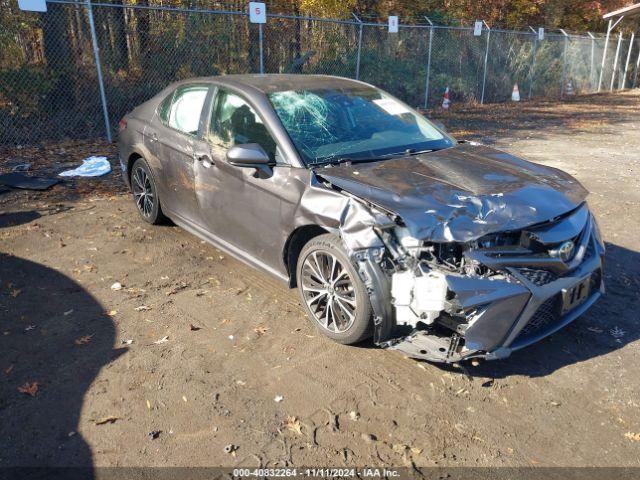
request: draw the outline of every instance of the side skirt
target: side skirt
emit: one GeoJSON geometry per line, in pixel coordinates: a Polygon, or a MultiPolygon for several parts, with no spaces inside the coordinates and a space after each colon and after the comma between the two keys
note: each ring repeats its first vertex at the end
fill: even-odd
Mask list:
{"type": "Polygon", "coordinates": [[[289,280],[288,276],[282,272],[275,269],[255,257],[227,242],[198,226],[186,220],[172,212],[164,212],[174,223],[188,232],[204,240],[247,265],[267,273],[288,284],[289,280]]]}

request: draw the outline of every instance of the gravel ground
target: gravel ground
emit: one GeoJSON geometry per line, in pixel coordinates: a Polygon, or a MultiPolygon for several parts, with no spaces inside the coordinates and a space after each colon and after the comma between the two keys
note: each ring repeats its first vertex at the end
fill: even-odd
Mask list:
{"type": "MultiPolygon", "coordinates": [[[[589,203],[597,216],[609,249],[605,274],[608,294],[582,318],[552,337],[505,360],[462,369],[420,362],[369,346],[347,347],[332,342],[316,332],[299,305],[297,293],[174,226],[150,227],[140,220],[116,173],[99,179],[71,181],[45,192],[13,191],[0,196],[0,466],[23,465],[168,466],[370,466],[640,466],[640,363],[638,315],[640,308],[640,93],[578,97],[560,105],[548,102],[462,108],[436,114],[458,138],[476,139],[575,175],[591,192],[589,203]]],[[[107,154],[115,165],[114,147],[97,142],[69,143],[1,151],[2,169],[30,160],[37,173],[54,173],[90,154],[107,154]]]]}

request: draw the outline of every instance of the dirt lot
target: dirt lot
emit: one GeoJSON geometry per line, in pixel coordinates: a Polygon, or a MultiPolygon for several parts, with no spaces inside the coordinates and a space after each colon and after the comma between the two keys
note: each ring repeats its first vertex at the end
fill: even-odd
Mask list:
{"type": "MultiPolygon", "coordinates": [[[[535,103],[458,109],[441,118],[458,138],[473,138],[572,173],[592,192],[589,201],[597,215],[608,245],[606,276],[608,293],[587,315],[556,335],[509,358],[464,369],[432,365],[368,346],[346,347],[331,342],[316,332],[299,306],[297,292],[249,268],[175,226],[148,228],[138,217],[115,172],[101,179],[70,181],[47,192],[9,192],[0,197],[0,466],[16,465],[341,466],[387,465],[408,466],[640,466],[640,324],[640,93],[579,97],[565,104],[535,103]],[[233,454],[223,451],[227,444],[235,445],[233,454]]],[[[32,160],[36,173],[58,171],[90,154],[108,153],[115,167],[115,148],[98,143],[70,143],[2,152],[2,168],[32,160]]]]}

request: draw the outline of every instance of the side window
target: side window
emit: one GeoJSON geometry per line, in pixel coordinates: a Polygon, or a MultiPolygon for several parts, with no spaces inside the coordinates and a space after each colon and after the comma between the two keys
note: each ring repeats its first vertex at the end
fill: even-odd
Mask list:
{"type": "Polygon", "coordinates": [[[173,92],[165,98],[161,103],[159,107],[158,112],[160,119],[163,124],[167,125],[168,121],[170,108],[171,104],[171,100],[172,100],[175,92],[173,92]]]}
{"type": "Polygon", "coordinates": [[[276,151],[277,147],[275,142],[269,133],[260,117],[248,103],[239,96],[220,89],[211,116],[209,131],[207,137],[210,143],[217,147],[229,148],[237,144],[256,143],[260,145],[273,161],[281,161],[276,151]]]}
{"type": "MultiPolygon", "coordinates": [[[[208,92],[208,87],[201,85],[179,87],[174,94],[168,111],[164,113],[166,120],[166,124],[170,127],[191,135],[197,135],[199,126],[200,119],[206,96],[208,92]]],[[[164,101],[160,108],[160,117],[164,122],[163,113],[164,101]]]]}

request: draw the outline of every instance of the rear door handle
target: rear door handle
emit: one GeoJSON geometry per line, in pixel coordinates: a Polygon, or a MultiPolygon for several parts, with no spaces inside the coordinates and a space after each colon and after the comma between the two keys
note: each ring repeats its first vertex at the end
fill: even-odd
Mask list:
{"type": "Polygon", "coordinates": [[[196,155],[196,160],[202,164],[204,168],[210,168],[214,163],[210,157],[210,156],[205,154],[203,155],[196,155]]]}

